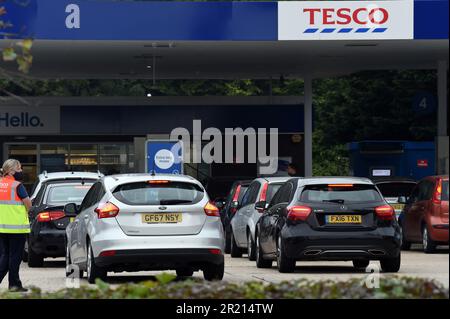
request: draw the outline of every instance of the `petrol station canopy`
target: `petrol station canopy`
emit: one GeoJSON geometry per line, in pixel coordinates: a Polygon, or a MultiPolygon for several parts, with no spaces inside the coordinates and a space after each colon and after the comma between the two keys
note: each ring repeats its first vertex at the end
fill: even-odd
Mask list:
{"type": "MultiPolygon", "coordinates": [[[[312,176],[312,79],[347,74],[365,70],[420,69],[436,69],[438,78],[437,157],[439,172],[448,171],[447,92],[449,5],[447,0],[341,1],[222,2],[177,2],[90,0],[29,0],[5,2],[6,15],[1,16],[4,22],[0,47],[15,45],[18,39],[33,38],[33,65],[28,77],[36,79],[215,79],[243,79],[304,78],[304,116],[298,118],[304,125],[305,176],[312,176]]],[[[2,63],[0,78],[17,74],[15,63],[2,63]]]]}
{"type": "MultiPolygon", "coordinates": [[[[271,78],[325,77],[350,73],[362,70],[393,69],[435,69],[438,61],[448,61],[448,1],[434,0],[358,1],[300,1],[266,2],[162,2],[146,1],[32,0],[24,7],[15,2],[6,2],[6,19],[13,25],[1,31],[11,39],[32,37],[34,41],[32,50],[34,61],[29,76],[33,78],[58,78],[79,79],[83,78],[200,79],[271,78]]],[[[14,73],[16,65],[1,63],[4,69],[14,73]]],[[[9,46],[12,40],[0,40],[1,47],[9,46]]]]}

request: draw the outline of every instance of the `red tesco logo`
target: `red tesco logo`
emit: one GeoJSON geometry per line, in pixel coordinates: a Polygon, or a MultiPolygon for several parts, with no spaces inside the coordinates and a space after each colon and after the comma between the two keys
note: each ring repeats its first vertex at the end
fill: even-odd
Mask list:
{"type": "Polygon", "coordinates": [[[360,8],[353,10],[349,8],[340,8],[336,10],[335,8],[306,8],[302,11],[309,14],[309,25],[315,25],[320,18],[323,25],[347,25],[353,22],[361,25],[365,25],[369,23],[380,25],[386,23],[389,18],[389,14],[386,9],[377,7],[372,9],[364,8],[360,8]]]}
{"type": "Polygon", "coordinates": [[[420,167],[428,167],[428,160],[424,159],[420,159],[418,160],[417,161],[417,166],[420,167]]]}

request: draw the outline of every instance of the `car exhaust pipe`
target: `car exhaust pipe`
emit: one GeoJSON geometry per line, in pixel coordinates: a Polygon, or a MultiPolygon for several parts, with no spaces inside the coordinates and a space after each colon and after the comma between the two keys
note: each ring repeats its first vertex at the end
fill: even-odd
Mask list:
{"type": "Polygon", "coordinates": [[[369,253],[376,256],[382,256],[386,254],[385,251],[382,250],[372,249],[368,251],[370,252],[369,253]]]}
{"type": "Polygon", "coordinates": [[[306,256],[313,256],[318,255],[323,251],[321,250],[307,250],[309,251],[305,251],[304,254],[306,256]]]}

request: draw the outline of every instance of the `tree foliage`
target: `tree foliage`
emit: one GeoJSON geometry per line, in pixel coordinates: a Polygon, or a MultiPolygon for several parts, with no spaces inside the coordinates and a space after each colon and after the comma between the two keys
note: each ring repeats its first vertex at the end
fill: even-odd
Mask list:
{"type": "MultiPolygon", "coordinates": [[[[18,66],[18,70],[24,73],[28,73],[32,64],[33,58],[31,51],[32,45],[33,43],[31,39],[24,39],[19,41],[11,42],[10,46],[2,49],[0,48],[2,55],[3,60],[7,62],[16,61],[18,66]]],[[[0,35],[5,39],[14,38],[15,34],[12,34],[9,30],[14,26],[10,21],[5,19],[8,12],[5,6],[0,6],[0,35]]],[[[25,3],[23,6],[27,5],[25,3]]]]}
{"type": "MultiPolygon", "coordinates": [[[[349,171],[349,163],[346,143],[353,141],[368,140],[405,140],[426,141],[433,140],[436,130],[436,114],[425,116],[417,116],[411,108],[414,95],[421,90],[436,94],[436,72],[432,70],[420,70],[418,71],[373,71],[326,79],[316,79],[313,86],[314,94],[313,170],[315,175],[347,175],[349,171]]],[[[0,87],[19,96],[145,96],[151,91],[152,96],[262,96],[271,94],[275,96],[292,95],[303,95],[303,81],[296,79],[285,80],[284,79],[271,80],[159,80],[154,87],[152,80],[54,80],[48,81],[26,80],[13,81],[0,80],[0,87]]]]}

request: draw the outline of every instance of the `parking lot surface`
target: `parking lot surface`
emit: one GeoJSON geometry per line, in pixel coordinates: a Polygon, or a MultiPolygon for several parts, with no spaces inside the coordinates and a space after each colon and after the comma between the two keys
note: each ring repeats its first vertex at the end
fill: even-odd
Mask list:
{"type": "MultiPolygon", "coordinates": [[[[295,273],[287,274],[279,273],[274,262],[272,269],[258,269],[254,262],[249,261],[246,257],[240,258],[231,258],[226,254],[224,281],[239,283],[249,281],[279,282],[285,280],[289,281],[304,278],[314,280],[324,280],[328,279],[344,281],[353,278],[365,278],[366,273],[354,269],[351,262],[297,262],[295,273]]],[[[424,254],[421,250],[421,246],[416,246],[410,251],[402,252],[402,266],[399,275],[427,278],[434,279],[449,288],[449,252],[448,247],[444,247],[434,254],[424,254]]],[[[66,287],[66,281],[64,267],[65,263],[63,258],[51,259],[45,261],[44,268],[29,268],[26,263],[22,263],[21,278],[24,286],[35,286],[40,288],[44,291],[55,291],[66,287]]],[[[129,282],[136,282],[154,279],[154,275],[161,272],[138,272],[136,273],[109,273],[107,281],[114,285],[129,282]]],[[[0,286],[0,290],[7,288],[7,277],[0,286]]],[[[200,271],[193,276],[203,278],[200,271]]],[[[80,284],[88,285],[87,281],[83,279],[80,284]]],[[[378,261],[373,263],[379,265],[378,261]]]]}

